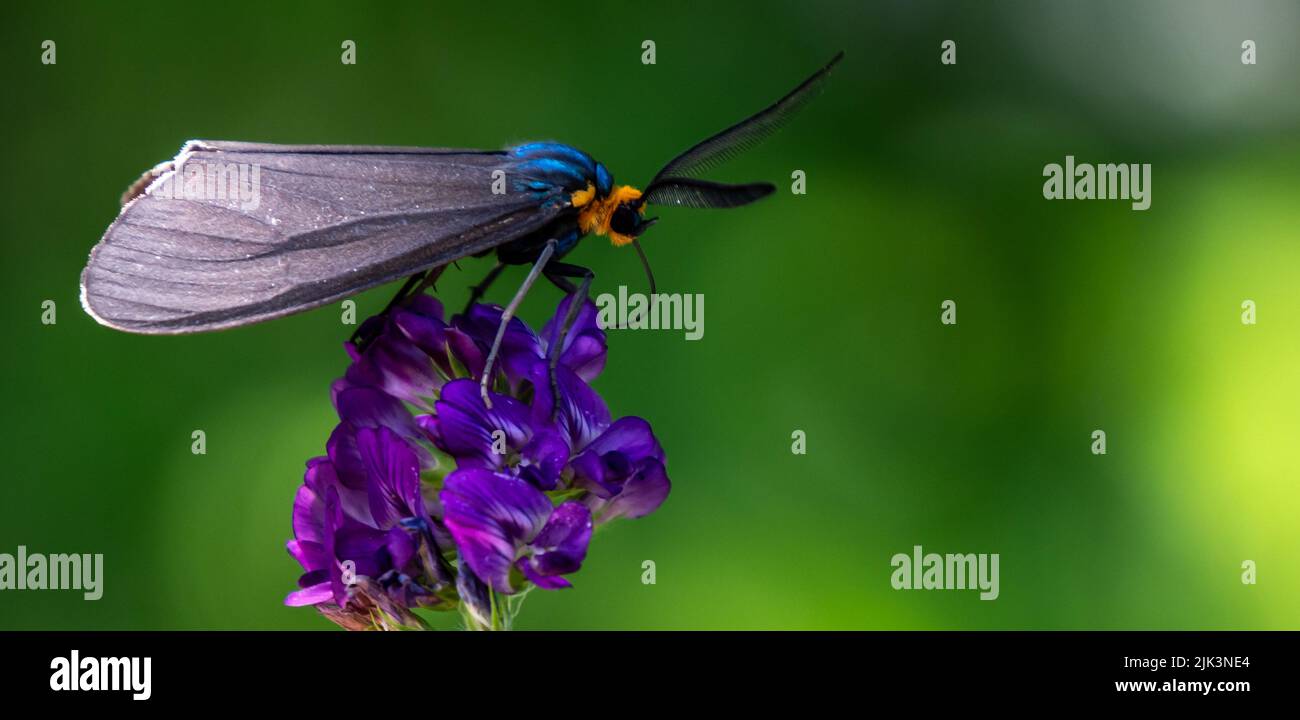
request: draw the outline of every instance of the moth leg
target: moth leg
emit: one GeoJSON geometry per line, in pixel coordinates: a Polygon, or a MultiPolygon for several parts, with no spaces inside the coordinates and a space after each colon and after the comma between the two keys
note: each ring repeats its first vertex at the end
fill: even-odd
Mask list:
{"type": "MultiPolygon", "coordinates": [[[[395,296],[389,302],[380,314],[381,316],[385,315],[395,306],[409,295],[413,287],[426,276],[426,272],[422,271],[408,278],[395,296]]],[[[357,343],[359,335],[366,323],[361,323],[354,331],[349,338],[349,342],[353,343],[357,343]]]]}
{"type": "Polygon", "coordinates": [[[548,349],[548,375],[553,401],[552,420],[558,415],[559,405],[559,396],[556,370],[562,349],[578,313],[587,301],[589,290],[594,274],[590,269],[566,263],[556,262],[549,265],[546,269],[546,276],[550,281],[566,291],[569,296],[569,304],[564,319],[548,349]],[[581,278],[576,290],[568,278],[581,278]]]}
{"type": "Polygon", "coordinates": [[[576,291],[576,286],[566,278],[558,275],[554,275],[549,272],[545,274],[546,278],[566,295],[573,295],[576,291]]]}
{"type": "Polygon", "coordinates": [[[476,285],[471,288],[471,295],[465,307],[464,314],[468,314],[473,305],[479,301],[497,278],[505,267],[504,263],[498,261],[485,277],[476,285]]]}
{"type": "Polygon", "coordinates": [[[488,393],[494,364],[509,323],[529,290],[541,274],[551,256],[555,253],[558,243],[557,239],[549,239],[516,294],[503,311],[499,327],[486,360],[480,383],[481,395],[487,408],[492,408],[488,393]]]}
{"type": "Polygon", "coordinates": [[[420,282],[403,300],[407,301],[423,293],[428,288],[433,287],[436,293],[436,288],[434,284],[445,270],[446,264],[429,269],[424,275],[420,282]]]}

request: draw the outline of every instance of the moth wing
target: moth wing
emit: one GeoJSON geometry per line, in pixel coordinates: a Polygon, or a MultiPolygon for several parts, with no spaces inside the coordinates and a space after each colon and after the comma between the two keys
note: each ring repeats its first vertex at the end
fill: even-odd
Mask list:
{"type": "Polygon", "coordinates": [[[127,191],[121,212],[92,251],[81,281],[82,306],[101,324],[135,333],[172,334],[216,330],[275,318],[330,303],[372,287],[494,247],[545,225],[562,206],[542,202],[535,194],[513,193],[495,172],[510,170],[508,158],[501,152],[370,146],[306,146],[190,141],[175,158],[154,168],[127,191]]]}

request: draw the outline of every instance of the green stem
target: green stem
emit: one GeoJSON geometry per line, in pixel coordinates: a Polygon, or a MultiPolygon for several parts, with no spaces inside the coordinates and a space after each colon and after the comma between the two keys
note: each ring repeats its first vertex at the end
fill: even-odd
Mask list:
{"type": "Polygon", "coordinates": [[[493,589],[489,589],[489,595],[491,611],[490,625],[489,629],[494,631],[508,629],[509,622],[505,615],[505,608],[498,593],[493,589]]]}
{"type": "MultiPolygon", "coordinates": [[[[525,591],[507,596],[489,588],[490,616],[488,625],[485,629],[494,631],[501,630],[509,630],[513,628],[514,620],[522,606],[523,602],[533,587],[529,586],[525,591]]],[[[468,614],[466,614],[468,623],[468,614]]]]}

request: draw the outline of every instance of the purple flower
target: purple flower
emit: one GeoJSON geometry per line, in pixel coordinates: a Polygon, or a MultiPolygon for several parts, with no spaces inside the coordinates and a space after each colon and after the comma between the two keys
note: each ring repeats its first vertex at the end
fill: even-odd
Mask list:
{"type": "Polygon", "coordinates": [[[288,605],[318,605],[330,602],[339,609],[352,608],[352,614],[368,617],[377,609],[384,621],[396,625],[419,624],[408,609],[441,603],[437,594],[453,580],[437,550],[432,521],[422,496],[417,454],[399,435],[386,427],[357,429],[355,439],[359,467],[343,473],[328,457],[310,459],[304,481],[295,499],[293,517],[294,539],[288,542],[288,551],[306,570],[299,581],[299,589],[285,598],[288,605]]]}
{"type": "Polygon", "coordinates": [[[487,408],[482,399],[477,381],[459,378],[447,384],[435,406],[435,414],[419,418],[420,424],[439,447],[454,458],[458,468],[480,468],[519,473],[543,491],[555,489],[569,456],[569,448],[558,431],[547,423],[533,423],[531,408],[526,404],[508,396],[491,393],[492,408],[487,408]]]}
{"type": "Polygon", "coordinates": [[[639,518],[658,508],[670,490],[663,451],[646,420],[630,416],[613,420],[603,400],[589,385],[603,370],[607,356],[606,336],[596,324],[596,307],[588,301],[580,310],[559,354],[554,392],[548,378],[548,356],[569,306],[566,297],[538,335],[517,318],[509,324],[496,368],[490,409],[481,399],[478,381],[501,317],[500,307],[477,305],[446,323],[440,303],[421,295],[362,326],[359,342],[345,344],[353,363],[332,386],[332,399],[340,421],[326,442],[326,456],[311,459],[295,500],[289,553],[304,567],[298,589],[285,598],[288,605],[313,605],[333,621],[349,629],[422,627],[425,621],[412,610],[460,610],[469,627],[503,627],[502,607],[516,607],[493,596],[515,594],[529,587],[566,588],[585,558],[595,525],[620,517],[639,518]]]}
{"type": "MultiPolygon", "coordinates": [[[[512,318],[502,342],[498,363],[512,389],[518,388],[522,381],[529,380],[537,363],[546,361],[549,350],[553,344],[570,305],[570,297],[564,297],[539,337],[518,318],[512,318]]],[[[566,337],[559,360],[559,365],[569,368],[586,382],[592,382],[603,370],[607,355],[606,336],[597,323],[598,311],[589,300],[578,312],[566,337]]],[[[453,317],[452,324],[472,338],[485,358],[499,326],[503,309],[495,306],[475,305],[467,315],[453,317]]],[[[478,377],[479,371],[471,376],[478,377]]]]}
{"type": "Polygon", "coordinates": [[[607,427],[570,462],[574,472],[574,485],[590,491],[585,500],[594,512],[599,514],[602,523],[619,517],[637,518],[651,513],[661,505],[669,493],[670,485],[664,465],[664,455],[647,422],[638,417],[624,417],[607,427]]]}
{"type": "Polygon", "coordinates": [[[433,297],[419,294],[408,305],[395,307],[390,314],[369,318],[362,326],[358,336],[363,339],[364,349],[349,341],[346,347],[353,362],[343,378],[335,383],[335,395],[348,387],[371,387],[426,410],[439,387],[459,372],[476,377],[481,374],[486,356],[486,346],[481,351],[474,339],[461,330],[443,322],[443,306],[433,297]]]}
{"type": "MultiPolygon", "coordinates": [[[[601,523],[620,517],[636,518],[649,514],[659,507],[669,494],[671,486],[665,468],[666,457],[647,421],[637,417],[627,417],[611,422],[609,412],[601,398],[574,373],[561,366],[556,375],[559,393],[557,426],[565,438],[571,453],[565,475],[567,486],[588,490],[583,499],[601,523]]],[[[534,379],[537,389],[533,407],[535,420],[551,417],[555,404],[543,369],[534,369],[534,379]]]]}
{"type": "Polygon", "coordinates": [[[445,512],[444,520],[464,560],[476,575],[500,593],[511,594],[520,589],[510,575],[516,569],[521,577],[544,589],[568,588],[571,584],[561,576],[580,569],[592,532],[591,512],[581,503],[571,500],[554,507],[545,494],[522,479],[476,468],[455,471],[449,476],[440,495],[445,512]]]}
{"type": "Polygon", "coordinates": [[[597,515],[600,523],[619,517],[640,517],[654,511],[669,494],[670,484],[664,468],[664,454],[648,423],[641,418],[625,417],[613,422],[603,400],[564,365],[556,370],[561,399],[559,414],[553,419],[551,395],[544,362],[534,368],[534,403],[531,407],[506,396],[493,395],[491,410],[483,404],[476,381],[460,379],[447,383],[432,415],[418,419],[437,445],[455,459],[458,468],[482,468],[521,478],[542,491],[583,489],[582,501],[597,515]]]}

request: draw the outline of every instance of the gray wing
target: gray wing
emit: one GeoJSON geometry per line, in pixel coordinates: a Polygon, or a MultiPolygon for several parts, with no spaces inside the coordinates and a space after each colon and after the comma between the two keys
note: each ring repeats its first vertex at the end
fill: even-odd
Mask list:
{"type": "Polygon", "coordinates": [[[492,193],[493,170],[509,171],[509,159],[501,152],[369,146],[297,146],[191,140],[173,160],[158,165],[128,189],[121,212],[92,251],[81,280],[82,306],[101,324],[134,333],[169,334],[216,330],[278,317],[333,302],[365,289],[499,245],[543,226],[563,207],[526,193],[492,193]]]}

